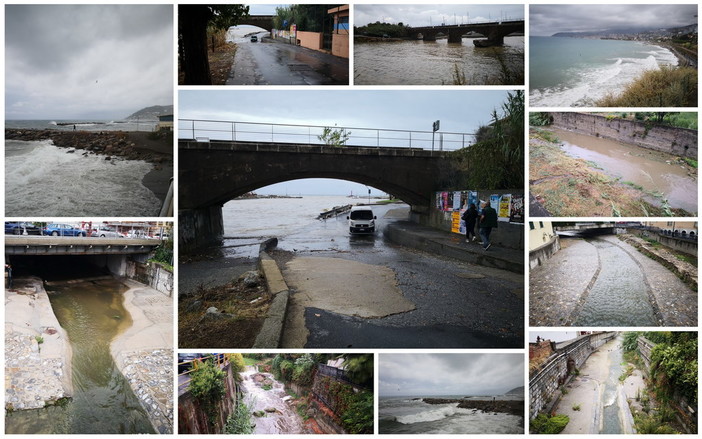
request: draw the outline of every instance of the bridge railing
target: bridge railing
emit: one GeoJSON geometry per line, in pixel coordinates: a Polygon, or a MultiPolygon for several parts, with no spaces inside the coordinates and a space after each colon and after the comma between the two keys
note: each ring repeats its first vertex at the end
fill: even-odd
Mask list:
{"type": "Polygon", "coordinates": [[[375,147],[410,148],[442,151],[456,150],[473,143],[474,133],[441,132],[385,129],[315,125],[299,125],[246,122],[179,119],[178,128],[179,139],[183,140],[208,141],[212,140],[227,141],[285,143],[296,144],[323,145],[326,143],[323,137],[326,128],[342,134],[346,147],[375,147]]]}

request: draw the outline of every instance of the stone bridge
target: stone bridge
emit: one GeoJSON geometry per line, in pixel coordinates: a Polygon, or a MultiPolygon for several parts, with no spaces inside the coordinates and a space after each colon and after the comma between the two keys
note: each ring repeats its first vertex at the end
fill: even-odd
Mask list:
{"type": "Polygon", "coordinates": [[[238,24],[241,25],[251,25],[260,27],[270,32],[273,28],[273,20],[275,16],[271,15],[251,15],[247,17],[240,20],[238,24]]]}
{"type": "Polygon", "coordinates": [[[448,35],[448,43],[460,43],[464,34],[471,32],[480,33],[488,38],[485,40],[474,40],[473,44],[479,47],[486,47],[500,45],[504,44],[504,37],[513,33],[524,33],[525,28],[523,19],[518,21],[508,21],[488,23],[465,24],[417,27],[409,28],[410,33],[414,39],[422,39],[425,41],[435,41],[438,34],[448,35]]]}
{"type": "Polygon", "coordinates": [[[265,186],[286,181],[310,178],[326,178],[346,180],[371,186],[388,193],[411,205],[414,212],[423,213],[428,211],[432,192],[439,190],[440,175],[446,153],[413,148],[337,147],[322,145],[240,141],[207,141],[179,140],[179,190],[180,248],[194,248],[207,243],[204,237],[222,236],[221,208],[224,203],[237,197],[265,186]]]}

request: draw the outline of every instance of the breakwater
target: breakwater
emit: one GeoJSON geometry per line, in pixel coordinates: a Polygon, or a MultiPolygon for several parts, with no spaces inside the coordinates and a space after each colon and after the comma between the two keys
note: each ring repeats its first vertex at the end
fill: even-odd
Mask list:
{"type": "Polygon", "coordinates": [[[430,398],[423,398],[422,401],[428,404],[457,404],[457,408],[480,410],[484,412],[495,412],[511,414],[517,416],[524,416],[524,401],[514,400],[478,400],[456,399],[430,398]]]}
{"type": "Polygon", "coordinates": [[[35,141],[51,140],[55,146],[62,148],[71,148],[85,151],[84,155],[91,153],[112,157],[113,156],[120,157],[130,160],[142,160],[161,164],[165,159],[163,155],[147,149],[140,149],[141,145],[126,132],[106,131],[102,132],[86,131],[33,130],[27,129],[5,129],[5,140],[35,141]]]}

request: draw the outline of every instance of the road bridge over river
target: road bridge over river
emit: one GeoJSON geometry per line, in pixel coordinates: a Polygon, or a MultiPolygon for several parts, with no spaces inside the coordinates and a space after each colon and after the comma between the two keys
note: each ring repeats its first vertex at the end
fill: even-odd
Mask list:
{"type": "Polygon", "coordinates": [[[429,131],[406,131],[345,127],[334,127],[181,120],[179,124],[179,188],[180,248],[185,250],[206,244],[222,234],[221,206],[228,201],[259,188],[286,181],[308,178],[330,178],[356,182],[374,187],[392,195],[411,205],[413,212],[421,214],[428,211],[432,192],[441,189],[445,179],[450,173],[450,164],[446,159],[448,150],[461,148],[470,144],[473,139],[473,133],[433,133],[429,131]],[[330,132],[339,134],[337,145],[329,144],[330,132]]]}
{"type": "Polygon", "coordinates": [[[514,21],[503,21],[487,23],[479,23],[433,26],[417,27],[409,28],[410,33],[414,39],[422,39],[425,41],[435,41],[438,35],[448,35],[448,43],[461,43],[463,35],[471,32],[480,34],[486,36],[488,39],[475,39],[473,42],[475,46],[482,47],[488,47],[504,44],[504,36],[515,33],[524,34],[524,20],[516,20],[514,21]]]}
{"type": "Polygon", "coordinates": [[[100,238],[76,237],[23,236],[13,236],[7,235],[5,239],[5,254],[16,256],[43,256],[80,255],[109,255],[148,254],[160,245],[161,241],[153,239],[100,238]]]}

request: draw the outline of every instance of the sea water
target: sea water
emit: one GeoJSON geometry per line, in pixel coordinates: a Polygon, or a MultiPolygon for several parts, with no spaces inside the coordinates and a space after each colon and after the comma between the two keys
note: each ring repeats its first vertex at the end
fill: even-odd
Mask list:
{"type": "Polygon", "coordinates": [[[392,398],[381,398],[379,402],[379,432],[383,434],[524,434],[524,429],[521,417],[504,413],[485,412],[478,410],[458,408],[456,403],[446,404],[428,404],[417,398],[402,397],[392,398]]]}
{"type": "Polygon", "coordinates": [[[154,130],[159,121],[144,120],[140,121],[131,120],[127,121],[99,120],[6,120],[5,123],[6,128],[23,129],[47,129],[67,131],[71,131],[75,129],[79,131],[145,131],[149,132],[154,130]]]}
{"type": "Polygon", "coordinates": [[[529,38],[530,48],[530,104],[534,107],[554,107],[593,106],[595,102],[610,93],[616,94],[621,92],[645,71],[659,68],[664,65],[677,65],[677,59],[673,53],[665,48],[642,42],[628,41],[533,36],[529,38]]]}
{"type": "Polygon", "coordinates": [[[12,217],[35,216],[157,216],[160,208],[160,200],[142,184],[142,178],[152,169],[152,165],[144,161],[128,160],[113,157],[107,161],[105,156],[90,154],[84,156],[84,151],[56,147],[51,140],[33,141],[5,140],[5,195],[6,215],[12,217]]]}

